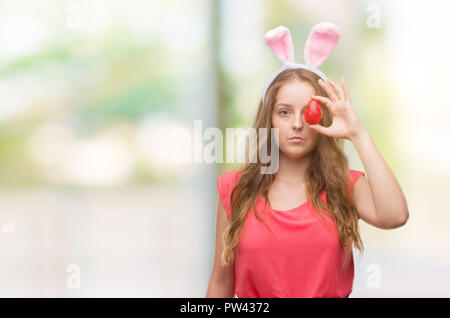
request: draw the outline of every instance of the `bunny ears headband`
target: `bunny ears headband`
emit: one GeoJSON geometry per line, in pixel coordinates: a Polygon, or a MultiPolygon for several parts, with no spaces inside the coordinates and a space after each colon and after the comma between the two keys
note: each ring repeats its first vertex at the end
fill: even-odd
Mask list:
{"type": "Polygon", "coordinates": [[[324,73],[318,69],[326,60],[333,50],[340,36],[339,28],[334,24],[330,22],[322,22],[317,24],[312,28],[305,44],[304,53],[304,59],[306,64],[299,64],[294,62],[294,49],[291,36],[289,29],[283,26],[279,26],[268,31],[264,37],[264,43],[269,46],[274,54],[284,65],[273,73],[265,84],[263,95],[263,101],[266,94],[267,89],[275,78],[283,71],[287,69],[292,69],[301,68],[309,70],[320,76],[326,82],[327,78],[324,73]]]}

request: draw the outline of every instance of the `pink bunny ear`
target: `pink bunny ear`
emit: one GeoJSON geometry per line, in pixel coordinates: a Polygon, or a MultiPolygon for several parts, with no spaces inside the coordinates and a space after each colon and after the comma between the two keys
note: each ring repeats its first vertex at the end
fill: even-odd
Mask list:
{"type": "Polygon", "coordinates": [[[307,40],[305,45],[304,56],[306,64],[316,68],[320,67],[325,61],[329,56],[333,50],[340,36],[340,32],[338,26],[332,23],[328,22],[322,22],[315,25],[312,29],[307,40]]]}
{"type": "Polygon", "coordinates": [[[289,29],[283,26],[278,26],[278,27],[270,30],[265,34],[264,39],[264,43],[269,46],[277,58],[284,64],[291,62],[294,62],[294,50],[291,35],[289,29]]]}

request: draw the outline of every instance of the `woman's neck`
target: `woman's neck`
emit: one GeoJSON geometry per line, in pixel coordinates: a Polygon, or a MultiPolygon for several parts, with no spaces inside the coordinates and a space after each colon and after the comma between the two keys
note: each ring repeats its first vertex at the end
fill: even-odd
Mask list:
{"type": "Polygon", "coordinates": [[[275,176],[275,182],[287,185],[297,186],[298,185],[306,182],[306,172],[310,164],[311,156],[309,155],[299,158],[290,158],[280,153],[279,164],[279,168],[275,176]]]}

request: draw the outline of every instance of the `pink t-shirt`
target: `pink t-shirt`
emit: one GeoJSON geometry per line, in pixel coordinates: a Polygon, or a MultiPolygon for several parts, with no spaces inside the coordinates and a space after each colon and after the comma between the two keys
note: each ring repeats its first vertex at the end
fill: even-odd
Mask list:
{"type": "MultiPolygon", "coordinates": [[[[235,263],[235,297],[244,298],[337,298],[348,297],[352,290],[354,274],[354,266],[352,249],[343,249],[339,242],[334,221],[330,216],[326,215],[332,226],[325,223],[312,209],[312,204],[309,200],[298,207],[283,211],[273,210],[273,219],[269,215],[269,205],[264,212],[265,199],[261,196],[258,201],[257,206],[258,215],[273,227],[274,235],[266,225],[258,220],[253,213],[248,213],[241,238],[238,245],[235,263]]],[[[233,170],[220,175],[217,180],[218,191],[222,203],[230,220],[230,199],[231,191],[240,175],[238,170],[233,170]]],[[[354,170],[350,170],[347,189],[352,194],[354,184],[361,175],[365,176],[364,172],[354,170]]],[[[326,204],[326,194],[324,190],[320,195],[326,204]]]]}

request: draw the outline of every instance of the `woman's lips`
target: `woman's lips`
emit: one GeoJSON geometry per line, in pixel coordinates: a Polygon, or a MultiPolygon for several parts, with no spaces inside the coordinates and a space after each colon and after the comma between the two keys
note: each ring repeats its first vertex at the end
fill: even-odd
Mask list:
{"type": "Polygon", "coordinates": [[[291,141],[294,142],[301,142],[305,140],[304,138],[298,137],[293,137],[288,139],[291,141]]]}

